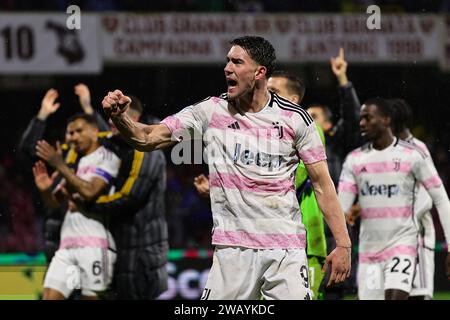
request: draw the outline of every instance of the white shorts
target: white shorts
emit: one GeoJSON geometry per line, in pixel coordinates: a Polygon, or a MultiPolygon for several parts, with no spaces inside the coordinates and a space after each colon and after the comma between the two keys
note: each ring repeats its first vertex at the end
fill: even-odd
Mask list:
{"type": "Polygon", "coordinates": [[[435,262],[435,254],[433,250],[419,246],[418,262],[416,266],[416,272],[414,277],[413,284],[410,296],[425,296],[426,299],[433,299],[434,284],[435,262]]]}
{"type": "Polygon", "coordinates": [[[201,300],[243,300],[247,299],[256,300],[264,299],[269,300],[311,300],[311,294],[309,286],[307,259],[305,249],[252,249],[239,247],[217,246],[214,253],[212,265],[201,300]]]}
{"type": "Polygon", "coordinates": [[[113,268],[116,258],[116,254],[112,251],[107,249],[87,247],[88,248],[72,248],[60,249],[56,251],[55,255],[52,259],[44,279],[44,288],[49,288],[54,289],[62,293],[67,299],[74,289],[82,289],[82,296],[96,296],[97,292],[101,292],[107,289],[112,279],[113,268]]]}
{"type": "Polygon", "coordinates": [[[361,300],[385,300],[385,290],[392,289],[402,290],[409,293],[411,291],[412,283],[415,271],[416,261],[415,257],[404,255],[398,255],[386,261],[375,263],[360,263],[358,266],[357,276],[358,288],[358,298],[361,300]]]}

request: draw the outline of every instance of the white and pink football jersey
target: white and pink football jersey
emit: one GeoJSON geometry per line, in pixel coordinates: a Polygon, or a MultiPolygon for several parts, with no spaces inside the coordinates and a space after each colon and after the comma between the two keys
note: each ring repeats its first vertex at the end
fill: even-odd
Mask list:
{"type": "MultiPolygon", "coordinates": [[[[433,203],[431,198],[425,188],[420,183],[416,189],[417,195],[417,201],[415,201],[414,208],[415,216],[419,225],[419,228],[423,228],[423,239],[420,240],[423,241],[423,245],[431,250],[434,250],[435,244],[435,230],[430,211],[432,209],[433,203]]],[[[431,161],[430,165],[434,167],[434,164],[429,151],[425,143],[411,135],[411,136],[404,140],[416,146],[427,155],[427,161],[431,161]]]]}
{"type": "Polygon", "coordinates": [[[434,200],[441,215],[445,217],[445,227],[448,231],[448,219],[450,211],[450,204],[440,179],[428,154],[415,145],[395,138],[393,142],[389,147],[382,150],[374,149],[370,143],[351,152],[345,160],[339,183],[339,196],[344,212],[348,212],[357,196],[361,207],[361,217],[359,259],[360,263],[380,262],[389,259],[398,254],[416,256],[418,241],[418,229],[414,214],[414,210],[417,200],[417,186],[421,183],[434,200]]]}
{"type": "MultiPolygon", "coordinates": [[[[91,247],[111,248],[115,250],[115,244],[109,230],[104,224],[101,218],[97,219],[85,216],[80,212],[67,211],[64,220],[61,231],[61,239],[60,248],[91,247]]],[[[109,184],[111,183],[111,180],[117,176],[120,165],[120,159],[112,152],[102,146],[93,152],[81,158],[78,165],[76,175],[84,180],[89,181],[95,177],[100,178],[109,184]]],[[[114,190],[110,186],[105,189],[111,194],[114,190]]]]}
{"type": "Polygon", "coordinates": [[[261,249],[276,248],[305,248],[306,242],[305,229],[301,221],[301,216],[294,186],[295,171],[301,158],[307,165],[326,159],[325,152],[312,118],[299,106],[271,93],[271,97],[262,110],[256,113],[244,112],[240,111],[238,106],[228,101],[225,93],[219,97],[211,97],[188,107],[162,121],[171,131],[174,139],[178,141],[202,137],[209,167],[210,194],[213,217],[213,226],[212,243],[216,245],[227,245],[261,249]]]}

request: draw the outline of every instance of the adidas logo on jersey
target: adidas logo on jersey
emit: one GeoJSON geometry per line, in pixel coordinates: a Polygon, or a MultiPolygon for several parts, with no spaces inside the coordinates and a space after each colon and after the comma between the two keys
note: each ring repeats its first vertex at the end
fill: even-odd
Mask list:
{"type": "Polygon", "coordinates": [[[405,279],[400,282],[406,284],[407,284],[408,286],[409,282],[407,278],[405,278],[405,279]]]}
{"type": "Polygon", "coordinates": [[[228,126],[228,128],[236,129],[240,129],[239,123],[237,121],[228,126]]]}

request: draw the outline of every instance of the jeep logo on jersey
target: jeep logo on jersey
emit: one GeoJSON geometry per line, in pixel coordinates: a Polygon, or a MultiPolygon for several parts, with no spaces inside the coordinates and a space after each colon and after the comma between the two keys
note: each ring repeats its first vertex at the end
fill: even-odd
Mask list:
{"type": "Polygon", "coordinates": [[[390,184],[370,185],[367,181],[363,183],[363,187],[360,190],[361,195],[364,196],[375,196],[380,195],[387,196],[389,198],[394,195],[396,195],[399,193],[400,189],[399,185],[395,184],[390,184]]]}
{"type": "Polygon", "coordinates": [[[283,160],[282,155],[274,155],[262,152],[257,152],[255,153],[247,149],[241,151],[241,144],[236,142],[233,160],[235,163],[239,161],[246,165],[250,165],[254,163],[258,166],[262,167],[266,167],[270,169],[275,168],[279,168],[283,160]]]}

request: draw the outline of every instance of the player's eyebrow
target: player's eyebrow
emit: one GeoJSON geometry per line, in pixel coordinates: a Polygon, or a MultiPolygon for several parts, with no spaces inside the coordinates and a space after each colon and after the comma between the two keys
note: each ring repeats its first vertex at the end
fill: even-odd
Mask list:
{"type": "Polygon", "coordinates": [[[227,56],[226,59],[227,62],[231,61],[230,60],[234,63],[242,63],[245,61],[239,58],[235,58],[231,57],[231,58],[227,56]]]}

